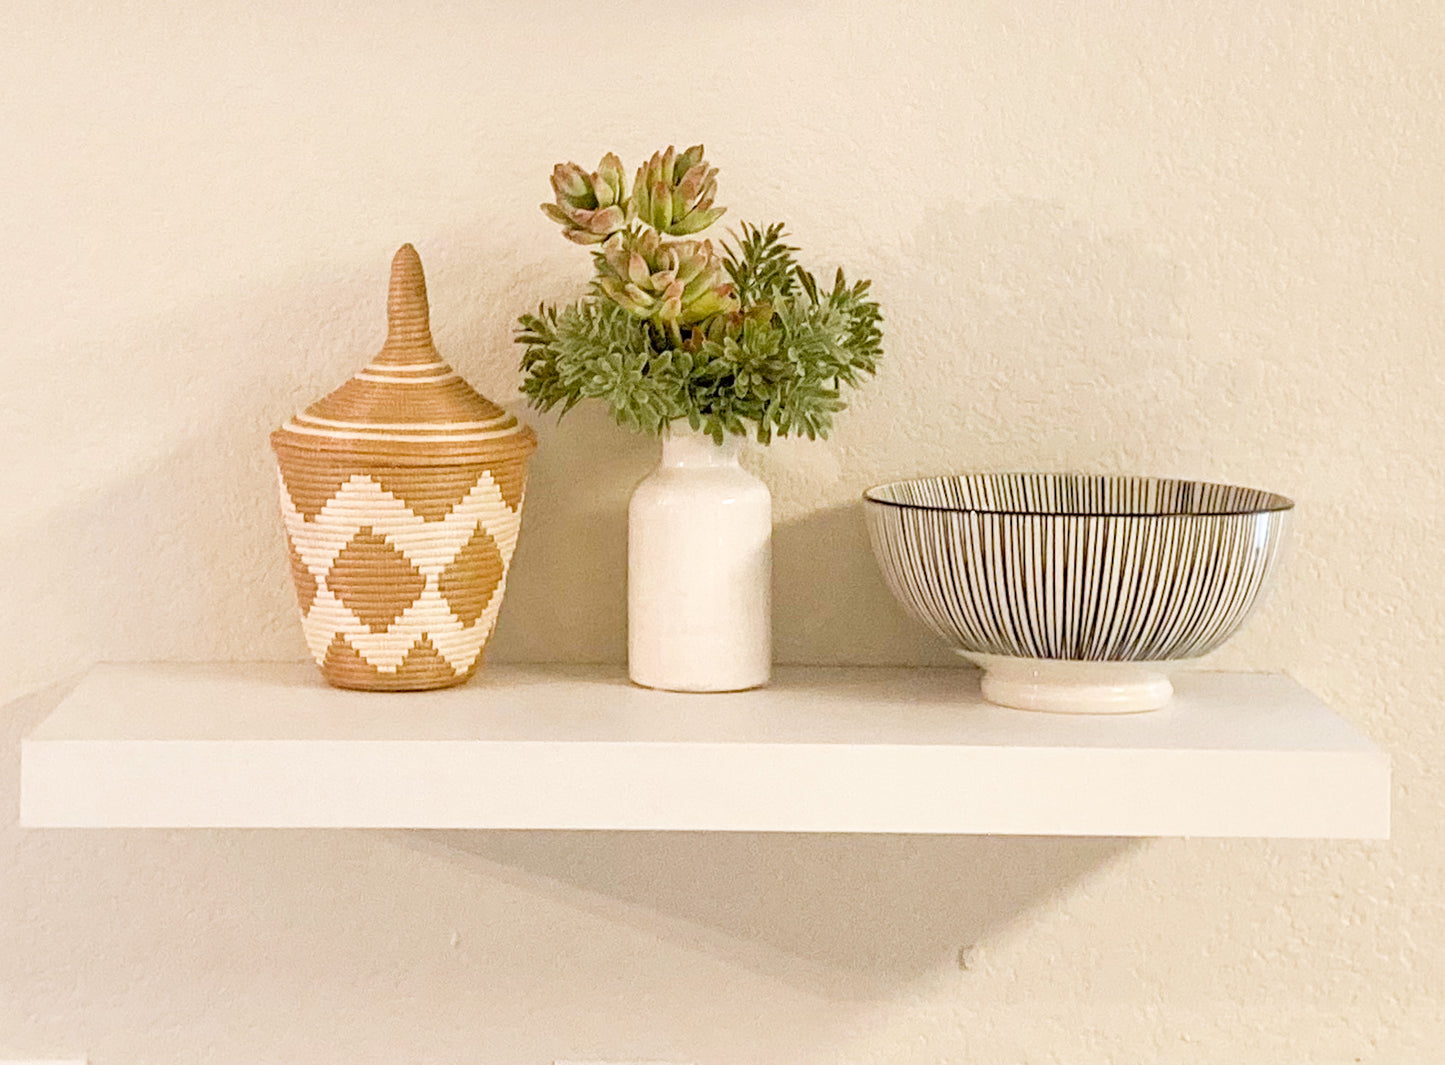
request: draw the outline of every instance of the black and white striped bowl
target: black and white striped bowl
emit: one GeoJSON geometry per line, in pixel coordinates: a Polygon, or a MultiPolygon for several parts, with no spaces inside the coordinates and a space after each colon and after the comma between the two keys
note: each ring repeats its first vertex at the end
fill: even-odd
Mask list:
{"type": "Polygon", "coordinates": [[[992,702],[1025,708],[1081,712],[1128,712],[1158,708],[1170,699],[1167,663],[1202,656],[1226,641],[1249,616],[1280,554],[1292,501],[1271,492],[1219,484],[1139,477],[1056,474],[973,474],[891,482],[868,489],[863,495],[872,547],[888,587],[911,613],[985,671],[982,693],[992,702]]]}

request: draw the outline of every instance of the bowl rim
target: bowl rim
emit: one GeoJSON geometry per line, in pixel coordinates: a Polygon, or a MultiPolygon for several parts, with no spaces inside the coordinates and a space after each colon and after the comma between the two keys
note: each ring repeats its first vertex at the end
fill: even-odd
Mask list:
{"type": "Polygon", "coordinates": [[[1091,518],[1185,519],[1211,517],[1237,517],[1290,511],[1296,506],[1293,500],[1275,492],[1222,482],[1143,475],[1040,471],[972,471],[968,472],[899,479],[874,485],[864,490],[862,496],[865,503],[902,509],[964,514],[985,514],[1058,519],[1091,518]],[[1115,478],[1129,481],[1195,485],[1200,487],[1234,489],[1261,493],[1268,500],[1264,506],[1238,509],[1166,513],[1083,511],[1068,512],[956,506],[906,502],[878,497],[876,493],[902,485],[953,480],[968,477],[1042,477],[1115,478]]]}

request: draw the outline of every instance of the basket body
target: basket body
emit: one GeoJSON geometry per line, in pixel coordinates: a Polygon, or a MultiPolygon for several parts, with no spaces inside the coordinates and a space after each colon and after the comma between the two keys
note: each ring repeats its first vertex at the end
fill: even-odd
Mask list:
{"type": "Polygon", "coordinates": [[[384,350],[342,387],[306,409],[271,436],[279,477],[279,499],[305,639],[326,680],[339,687],[369,690],[417,690],[461,684],[477,670],[500,610],[520,527],[528,458],[535,447],[535,435],[511,415],[473,391],[437,354],[431,342],[421,264],[408,244],[394,260],[389,307],[390,331],[384,350]]]}
{"type": "Polygon", "coordinates": [[[501,606],[508,570],[520,530],[526,460],[433,467],[361,465],[326,456],[279,452],[280,501],[305,639],[326,680],[337,686],[370,690],[415,690],[462,683],[476,671],[501,606]]]}

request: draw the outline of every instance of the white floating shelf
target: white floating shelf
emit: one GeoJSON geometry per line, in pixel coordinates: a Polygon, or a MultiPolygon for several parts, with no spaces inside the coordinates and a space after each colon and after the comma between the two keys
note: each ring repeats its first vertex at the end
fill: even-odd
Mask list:
{"type": "Polygon", "coordinates": [[[402,695],[346,692],[326,687],[311,664],[229,665],[104,665],[91,670],[22,744],[21,824],[60,827],[418,827],[1166,836],[1386,838],[1389,831],[1390,770],[1388,756],[1299,685],[1281,675],[1202,673],[1177,675],[1175,701],[1164,710],[1132,716],[1074,717],[1009,710],[982,703],[975,672],[961,669],[780,668],[768,689],[724,695],[662,693],[630,686],[619,667],[490,667],[460,689],[402,695]]]}

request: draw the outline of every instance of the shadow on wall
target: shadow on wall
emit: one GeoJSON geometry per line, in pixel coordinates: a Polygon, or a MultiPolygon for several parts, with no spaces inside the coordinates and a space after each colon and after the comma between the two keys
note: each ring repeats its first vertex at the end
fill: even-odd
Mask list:
{"type": "MultiPolygon", "coordinates": [[[[769,478],[789,515],[776,524],[774,544],[775,654],[779,662],[952,663],[953,656],[902,611],[884,587],[869,549],[859,494],[871,483],[921,474],[1017,468],[1203,475],[1219,469],[1207,430],[1210,408],[1230,404],[1227,386],[1194,350],[1181,306],[1183,279],[1176,263],[1130,234],[1104,232],[1053,204],[1018,201],[949,214],[905,243],[901,263],[872,265],[888,316],[888,355],[878,379],[858,395],[828,447],[839,459],[799,472],[780,466],[769,478]]],[[[836,997],[875,998],[955,964],[960,948],[983,941],[1137,844],[1122,839],[727,834],[487,833],[426,833],[433,846],[531,890],[812,991],[836,997]]],[[[554,583],[575,552],[586,551],[584,571],[605,577],[606,600],[591,604],[620,621],[625,585],[625,510],[630,485],[649,468],[656,447],[595,416],[572,417],[539,454],[534,503],[555,488],[566,494],[539,505],[566,531],[531,526],[531,561],[554,583]]],[[[527,625],[541,601],[520,596],[502,617],[519,643],[539,638],[527,625]]]]}
{"type": "Polygon", "coordinates": [[[17,692],[98,660],[302,658],[305,654],[285,560],[268,435],[286,413],[324,387],[333,387],[378,333],[375,278],[258,278],[252,287],[188,312],[142,313],[98,336],[85,316],[64,319],[55,335],[33,340],[37,351],[77,367],[60,385],[51,374],[20,373],[13,400],[17,417],[0,429],[0,444],[12,432],[20,453],[44,457],[8,471],[26,504],[0,516],[0,554],[10,560],[0,599],[13,604],[0,621],[0,637],[8,647],[26,650],[6,679],[17,692]]]}
{"type": "Polygon", "coordinates": [[[1191,340],[1185,312],[1186,280],[1179,265],[1137,233],[1108,231],[1060,205],[1016,199],[979,208],[933,211],[930,224],[903,238],[897,260],[865,264],[886,315],[886,353],[877,378],[852,395],[829,444],[778,445],[753,457],[774,490],[780,516],[774,535],[774,648],[779,663],[957,665],[955,655],[898,606],[881,579],[868,542],[861,492],[872,484],[915,476],[1014,469],[1200,476],[1227,472],[1227,458],[1208,412],[1233,406],[1227,367],[1210,367],[1191,340]]]}
{"type": "MultiPolygon", "coordinates": [[[[1227,384],[1206,389],[1179,310],[1179,269],[1131,236],[1103,232],[1049,204],[1017,201],[952,214],[903,240],[895,261],[863,262],[888,313],[888,357],[828,442],[752,456],[773,485],[779,518],[775,542],[775,649],[779,662],[949,664],[953,656],[898,608],[879,578],[866,539],[858,493],[878,480],[951,470],[1017,468],[1127,469],[1193,475],[1217,471],[1199,397],[1228,401],[1227,384]]],[[[22,470],[15,494],[46,497],[0,523],[0,546],[7,558],[32,560],[7,574],[6,646],[34,648],[15,691],[95,659],[304,657],[282,545],[267,435],[292,411],[343,381],[381,342],[381,266],[371,261],[339,280],[275,278],[227,302],[235,311],[133,322],[107,344],[80,332],[56,343],[88,369],[62,396],[44,375],[15,404],[25,420],[11,430],[55,441],[56,468],[22,470]]],[[[621,661],[625,656],[626,507],[631,488],[655,462],[656,442],[619,429],[596,404],[583,404],[560,425],[550,413],[522,412],[543,438],[531,471],[526,517],[492,651],[493,660],[621,661]]],[[[501,269],[483,270],[458,253],[438,255],[431,277],[440,349],[481,390],[504,400],[516,381],[513,315],[540,295],[562,301],[582,290],[579,280],[529,256],[521,238],[501,269]]]]}
{"type": "Polygon", "coordinates": [[[623,662],[626,657],[626,608],[627,510],[631,491],[657,461],[657,441],[619,428],[598,403],[578,405],[559,425],[554,414],[513,408],[539,432],[539,447],[530,466],[523,523],[502,609],[487,653],[490,661],[559,662],[623,662]]]}
{"type": "Polygon", "coordinates": [[[863,504],[860,500],[822,508],[793,520],[777,523],[774,532],[774,655],[779,664],[908,665],[964,666],[946,645],[905,612],[885,586],[869,543],[863,504]]]}
{"type": "Polygon", "coordinates": [[[264,451],[265,429],[240,420],[179,441],[165,451],[132,463],[123,475],[89,487],[68,504],[47,510],[42,521],[22,522],[0,532],[10,558],[31,558],[38,564],[13,567],[6,579],[8,600],[24,607],[0,623],[0,639],[17,652],[17,667],[7,679],[22,690],[98,660],[304,658],[275,500],[275,474],[264,451]]]}
{"type": "MultiPolygon", "coordinates": [[[[380,345],[384,337],[385,259],[331,280],[314,277],[268,278],[214,307],[137,319],[111,337],[92,337],[83,321],[45,343],[86,370],[59,388],[49,373],[11,395],[18,418],[0,427],[0,443],[49,446],[47,462],[11,470],[10,496],[27,502],[0,516],[0,555],[17,562],[4,571],[0,636],[21,660],[6,679],[15,695],[97,660],[306,658],[287,566],[269,434],[293,412],[344,382],[380,345]]],[[[588,661],[621,660],[624,586],[626,488],[646,471],[649,443],[610,429],[595,412],[579,411],[567,420],[584,432],[559,435],[553,419],[523,414],[540,429],[549,461],[536,468],[513,580],[523,607],[502,614],[515,617],[525,657],[588,661]],[[590,610],[593,585],[599,601],[616,607],[590,610]]],[[[516,357],[510,338],[511,313],[527,303],[510,291],[515,275],[532,278],[532,291],[547,291],[547,280],[525,270],[467,274],[443,260],[432,281],[438,347],[480,390],[503,401],[514,398],[516,357]]]]}
{"type": "MultiPolygon", "coordinates": [[[[491,661],[620,663],[626,660],[627,512],[632,489],[657,464],[658,441],[617,427],[598,404],[583,404],[557,425],[551,415],[523,414],[539,431],[540,445],[529,476],[525,517],[503,607],[488,653],[491,661]]],[[[869,545],[861,501],[819,508],[775,524],[773,538],[773,657],[778,664],[957,665],[962,663],[900,607],[884,585],[869,545]]]]}
{"type": "MultiPolygon", "coordinates": [[[[1133,242],[1070,221],[1048,205],[1013,203],[959,214],[915,237],[897,263],[867,263],[889,315],[888,360],[818,454],[837,460],[777,471],[773,487],[782,507],[775,540],[776,653],[780,662],[953,662],[945,647],[904,614],[884,588],[868,547],[858,493],[876,481],[960,469],[1145,467],[1151,472],[1209,473],[1210,437],[1200,431],[1202,384],[1177,315],[1177,269],[1133,242]]],[[[99,658],[302,657],[265,437],[296,406],[341,383],[380,342],[378,270],[373,263],[331,292],[321,326],[295,335],[317,312],[311,287],[277,315],[271,292],[239,299],[241,314],[152,323],[86,363],[93,384],[53,440],[94,424],[92,449],[60,476],[76,483],[67,503],[12,515],[0,534],[8,558],[35,560],[8,570],[9,622],[0,632],[37,684],[99,658]],[[138,426],[127,451],[102,438],[117,424],[138,426]],[[263,350],[293,353],[260,366],[242,357],[263,350]],[[142,357],[150,371],[140,380],[128,368],[142,357]]],[[[827,997],[875,999],[955,965],[960,948],[988,939],[1136,845],[1120,839],[820,835],[425,832],[390,837],[555,902],[827,997]]],[[[493,650],[496,659],[621,661],[625,650],[626,498],[655,460],[656,443],[618,429],[596,405],[583,405],[559,425],[551,415],[524,414],[541,434],[523,529],[493,650]]],[[[216,834],[186,845],[183,862],[136,861],[127,838],[78,844],[86,861],[103,851],[101,889],[75,878],[80,900],[134,878],[172,876],[177,900],[209,899],[240,870],[251,872],[222,923],[238,943],[270,942],[281,974],[316,940],[293,943],[294,912],[305,903],[296,870],[376,892],[408,866],[347,834],[274,838],[216,834]]],[[[501,399],[514,374],[511,317],[543,292],[564,299],[574,284],[536,274],[537,289],[521,294],[511,270],[469,273],[431,274],[434,308],[464,292],[472,319],[446,340],[457,311],[438,313],[440,351],[483,391],[501,399]]],[[[412,893],[369,911],[372,927],[321,926],[317,938],[402,940],[411,923],[433,917],[422,864],[412,893]]],[[[119,988],[151,945],[108,940],[96,960],[119,988]]],[[[208,904],[176,907],[209,935],[208,904]]],[[[187,956],[195,974],[211,972],[213,958],[199,950],[187,956]]],[[[45,904],[59,926],[79,904],[45,904]]],[[[352,975],[333,987],[338,1002],[350,1002],[352,975]]]]}
{"type": "Polygon", "coordinates": [[[1033,908],[1065,894],[1071,885],[1138,844],[1135,840],[1108,838],[715,833],[493,832],[442,831],[407,834],[405,845],[441,847],[459,861],[484,864],[483,871],[560,902],[828,998],[865,1000],[881,998],[958,963],[961,950],[987,941],[1033,908]]]}

